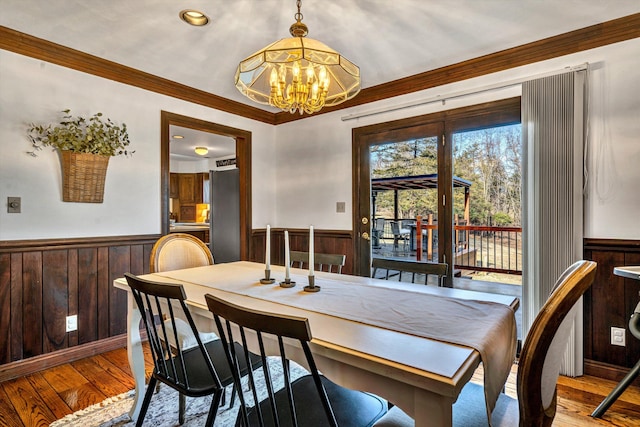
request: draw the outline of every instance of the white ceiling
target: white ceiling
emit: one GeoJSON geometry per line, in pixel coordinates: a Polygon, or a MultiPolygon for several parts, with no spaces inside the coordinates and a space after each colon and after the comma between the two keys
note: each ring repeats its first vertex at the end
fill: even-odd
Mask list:
{"type": "MultiPolygon", "coordinates": [[[[272,108],[253,103],[238,92],[234,85],[234,72],[239,61],[272,42],[289,36],[288,29],[295,20],[296,5],[294,0],[40,0],[1,0],[0,25],[236,101],[275,112],[272,108]],[[197,9],[211,17],[210,25],[195,28],[181,21],[178,15],[182,9],[197,9]]],[[[369,87],[606,21],[640,12],[640,0],[325,0],[302,0],[303,21],[309,28],[309,37],[317,39],[336,50],[360,67],[363,88],[369,87]]],[[[187,140],[182,146],[192,149],[193,143],[187,140]]]]}
{"type": "MultiPolygon", "coordinates": [[[[288,28],[294,22],[295,0],[7,0],[1,0],[0,25],[10,28],[227,98],[272,111],[269,107],[253,103],[238,92],[234,85],[234,72],[239,61],[272,42],[289,36],[288,28]],[[211,18],[211,24],[196,28],[181,21],[178,15],[182,9],[199,9],[211,18]]],[[[309,37],[318,39],[342,54],[360,67],[363,87],[368,87],[624,16],[640,12],[640,0],[313,0],[302,0],[303,21],[309,28],[309,37]]]]}
{"type": "Polygon", "coordinates": [[[233,138],[221,135],[175,126],[170,126],[170,152],[172,160],[191,161],[195,161],[204,158],[210,158],[215,159],[233,155],[236,151],[236,142],[233,138]],[[208,147],[209,151],[205,156],[196,155],[193,150],[199,146],[208,147]],[[177,139],[173,137],[177,135],[184,137],[177,139]]]}

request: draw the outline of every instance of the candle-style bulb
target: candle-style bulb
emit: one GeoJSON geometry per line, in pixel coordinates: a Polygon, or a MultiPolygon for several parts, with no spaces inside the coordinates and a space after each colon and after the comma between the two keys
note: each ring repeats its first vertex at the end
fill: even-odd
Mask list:
{"type": "Polygon", "coordinates": [[[298,61],[294,62],[294,63],[292,71],[293,75],[293,81],[296,82],[297,82],[300,75],[300,64],[298,61]]]}

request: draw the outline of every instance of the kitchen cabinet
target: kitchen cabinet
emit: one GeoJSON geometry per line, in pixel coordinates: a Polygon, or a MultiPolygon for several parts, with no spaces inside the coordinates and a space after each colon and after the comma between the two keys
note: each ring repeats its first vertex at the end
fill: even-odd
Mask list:
{"type": "Polygon", "coordinates": [[[195,222],[196,216],[196,209],[195,205],[182,205],[181,203],[179,211],[179,221],[182,222],[195,222]]]}
{"type": "Polygon", "coordinates": [[[177,190],[177,203],[173,202],[175,207],[177,204],[178,222],[192,222],[196,221],[197,211],[196,205],[203,203],[204,197],[204,193],[203,189],[208,181],[208,173],[176,173],[177,190]]]}
{"type": "Polygon", "coordinates": [[[170,173],[169,188],[169,197],[172,199],[178,199],[179,197],[179,175],[176,173],[170,173]]]}
{"type": "Polygon", "coordinates": [[[179,188],[179,197],[181,205],[186,204],[196,204],[196,174],[184,174],[180,173],[178,178],[179,188]]]}

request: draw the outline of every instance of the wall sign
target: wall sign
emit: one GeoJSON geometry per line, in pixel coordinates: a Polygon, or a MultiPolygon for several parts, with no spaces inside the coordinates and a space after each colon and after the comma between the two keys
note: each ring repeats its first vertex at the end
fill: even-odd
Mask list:
{"type": "Polygon", "coordinates": [[[230,159],[216,160],[216,166],[219,167],[236,165],[236,158],[232,158],[230,159]]]}

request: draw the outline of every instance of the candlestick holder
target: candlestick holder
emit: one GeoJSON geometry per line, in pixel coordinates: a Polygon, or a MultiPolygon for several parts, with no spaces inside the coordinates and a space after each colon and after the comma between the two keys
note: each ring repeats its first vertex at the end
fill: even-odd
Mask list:
{"type": "Polygon", "coordinates": [[[315,276],[311,275],[309,276],[308,277],[308,281],[309,285],[304,287],[303,290],[307,292],[319,292],[321,288],[320,286],[315,286],[315,276]]]}
{"type": "Polygon", "coordinates": [[[270,269],[265,269],[265,277],[261,279],[260,278],[260,283],[263,284],[271,284],[275,283],[275,279],[271,278],[270,275],[270,269]]]}
{"type": "Polygon", "coordinates": [[[285,280],[279,283],[280,287],[287,288],[295,287],[296,286],[296,282],[291,280],[290,278],[285,278],[285,280]]]}

